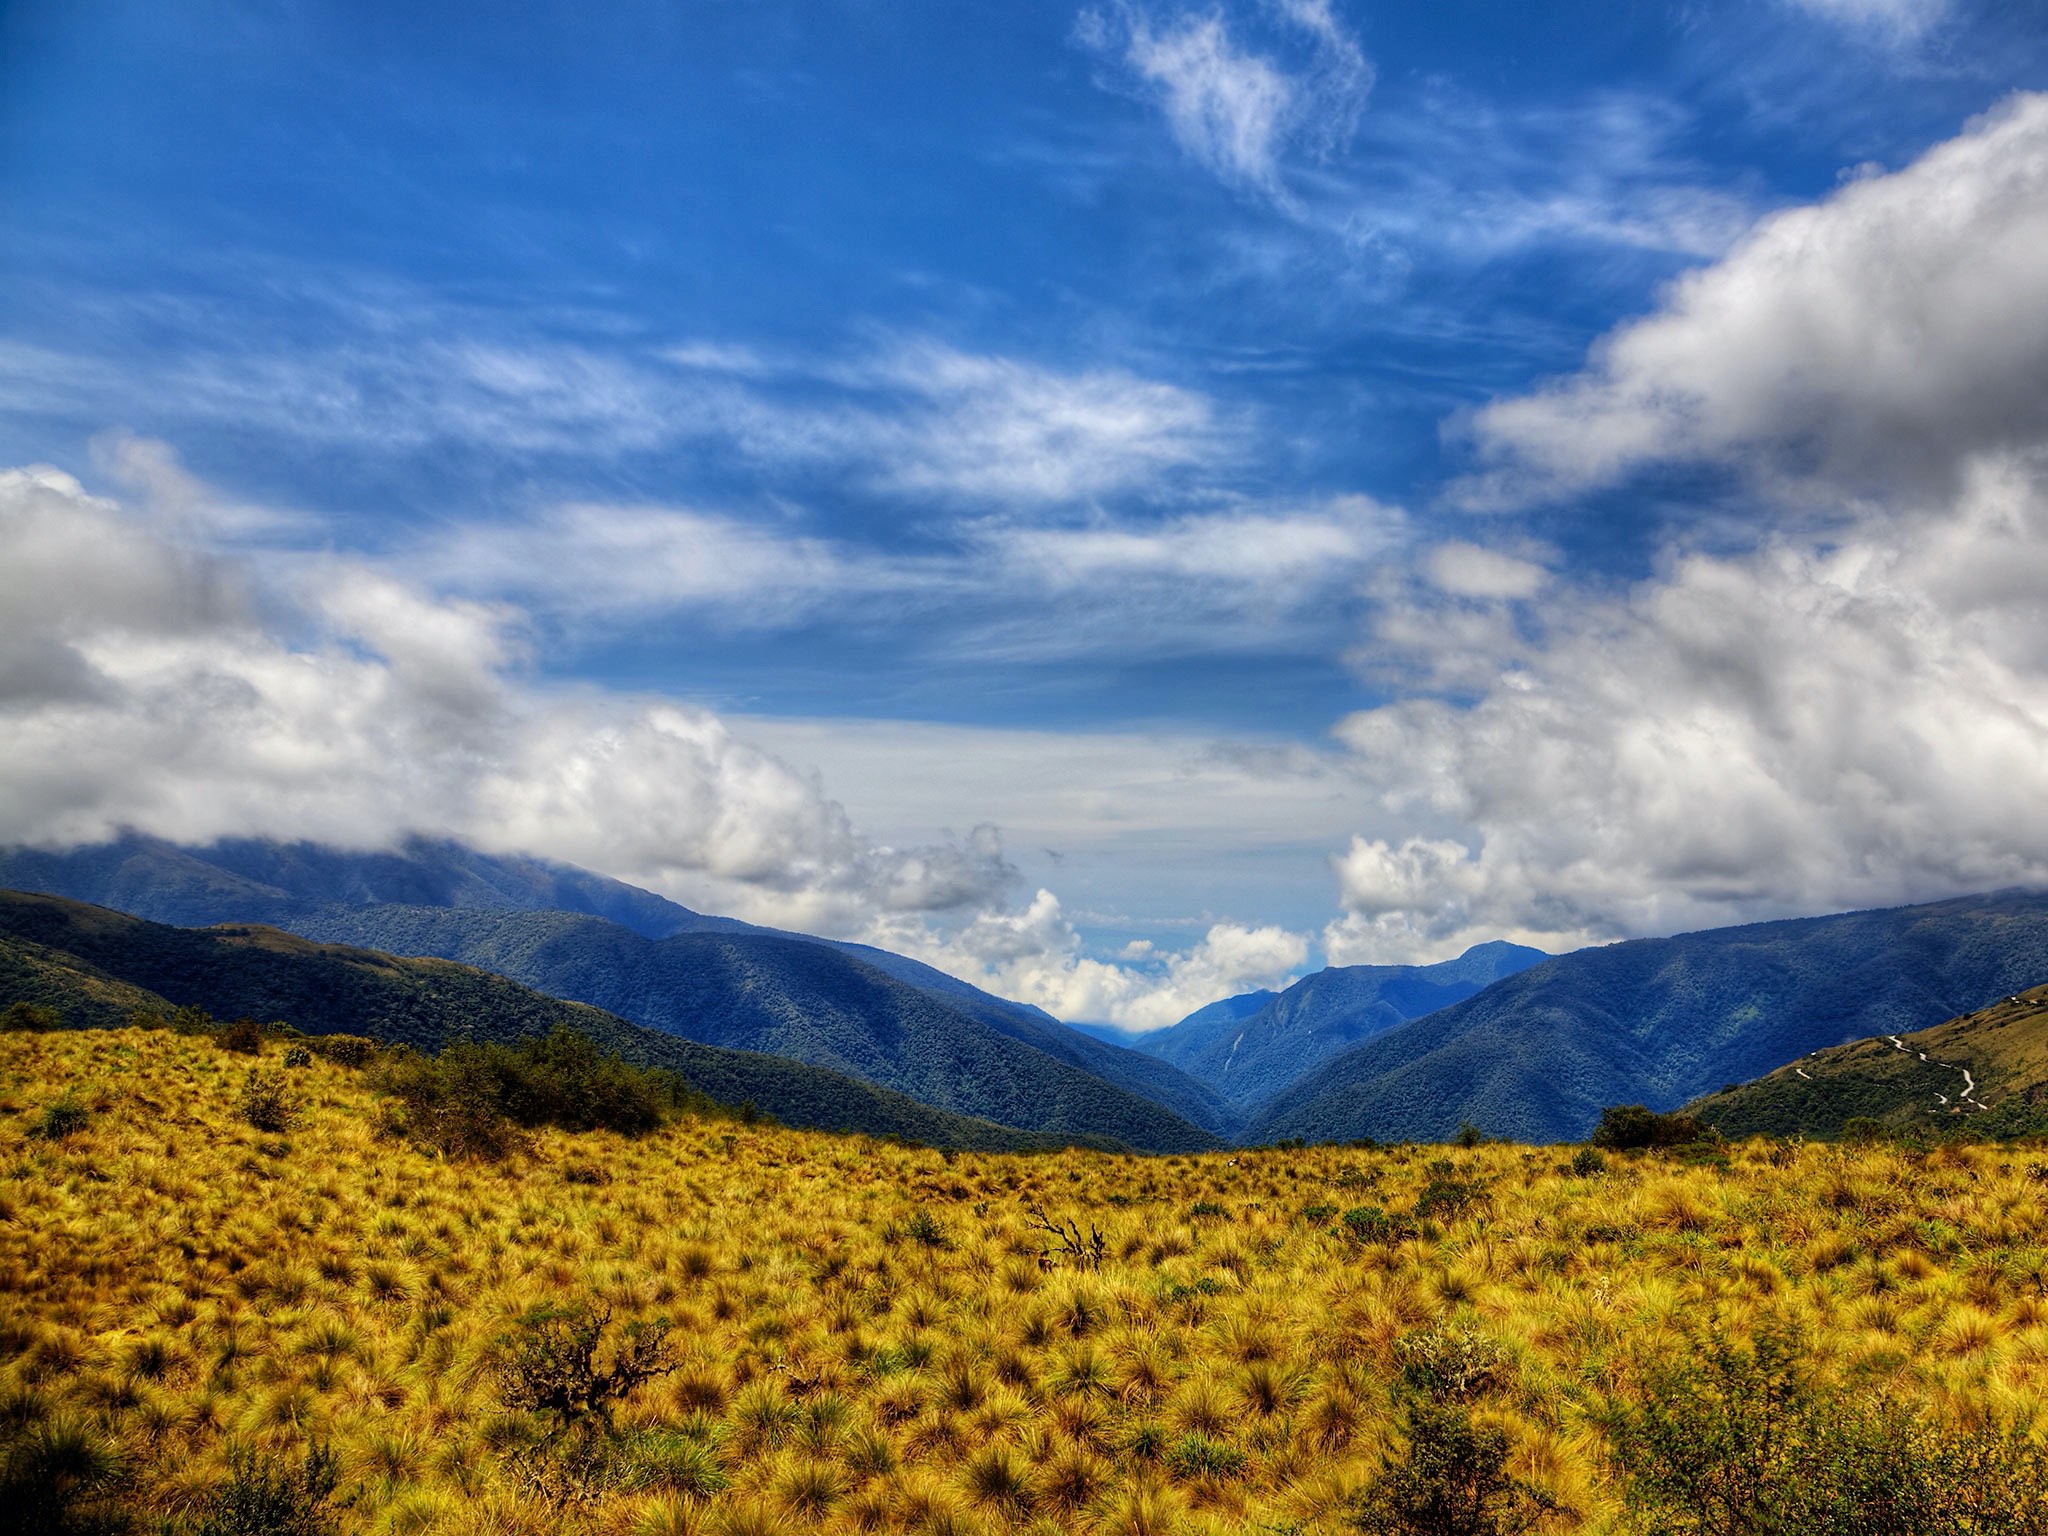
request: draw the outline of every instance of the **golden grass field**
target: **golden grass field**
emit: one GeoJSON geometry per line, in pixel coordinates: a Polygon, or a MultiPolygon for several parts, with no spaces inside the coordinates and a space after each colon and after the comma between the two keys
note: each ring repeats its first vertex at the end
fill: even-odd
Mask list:
{"type": "Polygon", "coordinates": [[[639,1139],[544,1130],[506,1163],[462,1165],[376,1133],[377,1109],[361,1075],[319,1059],[286,1075],[303,1114],[288,1134],[261,1133],[236,1118],[235,1092],[252,1065],[201,1037],[127,1031],[0,1035],[0,1389],[7,1421],[86,1424],[119,1454],[120,1502],[148,1528],[196,1518],[239,1446],[290,1455],[323,1441],[339,1456],[338,1528],[363,1531],[914,1532],[1088,1531],[1120,1536],[1347,1530],[1354,1498],[1398,1444],[1400,1382],[1422,1339],[1463,1341],[1472,1415],[1506,1431],[1512,1472],[1553,1505],[1538,1530],[1620,1530],[1626,1502],[1594,1409],[1713,1321],[1738,1338],[1767,1317],[1797,1324],[1826,1380],[1889,1395],[1929,1422],[2031,1424],[2048,1386],[2047,1153],[2031,1148],[1736,1145],[1722,1167],[1645,1153],[1575,1177],[1569,1148],[1318,1148],[1150,1158],[1098,1154],[956,1155],[720,1120],[684,1120],[639,1139]],[[493,1361],[520,1316],[540,1303],[599,1299],[623,1319],[669,1317],[682,1362],[624,1402],[620,1432],[665,1431],[643,1474],[556,1504],[514,1473],[533,1426],[501,1404],[493,1361]],[[1043,1254],[1027,1205],[1106,1239],[1099,1268],[1043,1254]],[[1413,1235],[1356,1240],[1340,1213],[1367,1206],[1407,1219],[1413,1235]],[[32,1135],[38,1115],[70,1089],[89,1116],[61,1140],[32,1135]],[[1413,1217],[1431,1182],[1466,1192],[1464,1209],[1413,1217]]]}

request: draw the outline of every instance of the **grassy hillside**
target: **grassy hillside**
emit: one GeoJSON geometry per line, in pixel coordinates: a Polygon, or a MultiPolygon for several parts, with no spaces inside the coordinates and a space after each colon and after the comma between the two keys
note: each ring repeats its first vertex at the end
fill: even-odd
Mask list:
{"type": "Polygon", "coordinates": [[[1608,1104],[1641,1103],[1666,1110],[1731,1082],[1744,1082],[1806,1053],[1865,1037],[1925,1029],[2048,977],[2048,895],[2009,893],[1908,908],[1755,925],[1607,946],[1558,957],[1489,987],[1463,1003],[1389,1031],[1327,1064],[1262,1107],[1249,1134],[1256,1139],[1445,1139],[1467,1121],[1492,1134],[1538,1142],[1583,1138],[1608,1104]]]}
{"type": "Polygon", "coordinates": [[[2048,1515],[2039,1456],[2004,1430],[2040,1413],[2048,1377],[2043,1155],[1968,1149],[1739,1146],[1720,1167],[1654,1154],[1566,1163],[1543,1149],[1258,1152],[1144,1159],[1089,1153],[942,1156],[862,1140],[687,1119],[640,1138],[542,1129],[506,1164],[456,1164],[385,1138],[365,1079],[321,1059],[283,1074],[298,1122],[284,1133],[253,1130],[233,1109],[250,1063],[197,1038],[123,1031],[0,1036],[0,1403],[0,1500],[19,1524],[52,1465],[69,1475],[74,1522],[128,1513],[142,1530],[890,1536],[1160,1536],[1522,1529],[1545,1533],[1696,1529],[1716,1494],[1681,1477],[1726,1412],[1773,1411],[1775,1448],[1726,1485],[1739,1510],[1788,1530],[2040,1532],[2048,1515]],[[546,1390],[560,1380],[603,1381],[621,1358],[649,1369],[608,1404],[546,1390]],[[1487,1523],[1428,1524],[1430,1491],[1467,1494],[1487,1523]],[[1872,1525],[1880,1497],[1911,1524],[1872,1525]]]}
{"type": "Polygon", "coordinates": [[[708,1047],[638,1026],[588,1006],[564,1002],[470,967],[316,943],[260,926],[180,929],[57,898],[0,892],[0,1007],[17,1000],[56,1006],[74,1026],[122,1024],[134,1008],[200,1007],[222,1019],[284,1020],[311,1033],[355,1033],[432,1050],[463,1039],[506,1041],[541,1034],[563,1023],[632,1061],[677,1070],[701,1091],[727,1104],[751,1103],[790,1125],[891,1135],[945,1146],[1044,1147],[1064,1139],[945,1112],[833,1071],[768,1055],[708,1047]]]}
{"type": "Polygon", "coordinates": [[[1304,978],[1246,1014],[1236,1011],[1237,998],[1198,1011],[1170,1028],[1142,1038],[1138,1046],[1209,1084],[1242,1111],[1264,1103],[1324,1063],[1367,1039],[1468,998],[1493,982],[1549,958],[1542,951],[1501,941],[1478,945],[1456,959],[1432,965],[1331,967],[1304,978]]]}
{"type": "Polygon", "coordinates": [[[1758,1134],[1839,1136],[1850,1119],[1873,1120],[1894,1130],[1938,1134],[1959,1129],[1998,1136],[2048,1129],[2048,985],[2003,999],[1994,1005],[1919,1032],[1864,1040],[1812,1053],[1754,1081],[1706,1095],[1688,1108],[1730,1137],[1758,1134]]]}
{"type": "Polygon", "coordinates": [[[558,997],[574,998],[650,1027],[725,1047],[770,1052],[863,1078],[943,1109],[1063,1136],[1104,1135],[1146,1150],[1188,1150],[1215,1145],[1218,1138],[1153,1101],[982,1022],[828,945],[764,935],[682,934],[650,941],[616,924],[583,915],[377,907],[335,911],[312,926],[321,936],[368,941],[400,953],[450,956],[558,997]]]}

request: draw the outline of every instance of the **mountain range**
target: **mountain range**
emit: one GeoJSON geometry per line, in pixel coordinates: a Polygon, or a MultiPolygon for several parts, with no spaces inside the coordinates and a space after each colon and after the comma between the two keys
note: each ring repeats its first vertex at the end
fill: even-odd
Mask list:
{"type": "Polygon", "coordinates": [[[318,941],[465,963],[671,1037],[785,1058],[910,1097],[939,1111],[1056,1138],[1107,1138],[1142,1150],[1183,1151],[1228,1141],[1448,1139],[1464,1125],[1532,1142],[1579,1139],[1612,1103],[1669,1108],[1858,1038],[1923,1030],[2048,979],[2048,895],[2007,893],[1897,909],[1749,925],[1596,947],[1553,958],[1511,943],[1484,944],[1436,966],[1331,967],[1276,993],[1220,999],[1168,1029],[1123,1045],[1066,1026],[1040,1010],[992,996],[906,956],[712,917],[587,871],[422,840],[382,854],[248,841],[189,848],[136,837],[67,853],[0,851],[0,885],[51,892],[170,923],[264,923],[318,941]]]}
{"type": "Polygon", "coordinates": [[[459,1040],[511,1042],[564,1024],[637,1065],[669,1068],[714,1099],[736,1106],[748,1103],[791,1127],[868,1133],[962,1149],[1029,1150],[1081,1142],[1117,1146],[1114,1137],[1037,1134],[943,1111],[853,1077],[773,1055],[720,1049],[633,1024],[595,1008],[555,999],[481,970],[434,959],[405,959],[344,946],[318,944],[264,925],[176,928],[63,898],[0,891],[0,1003],[26,1002],[54,1008],[74,1027],[119,1027],[137,1011],[167,1014],[186,1005],[223,1019],[281,1020],[315,1034],[349,1033],[434,1050],[459,1040]]]}
{"type": "Polygon", "coordinates": [[[537,860],[483,855],[456,843],[416,839],[396,851],[364,853],[244,840],[191,849],[134,836],[60,855],[20,849],[0,853],[0,886],[49,892],[172,924],[263,923],[318,940],[478,965],[553,996],[600,1007],[631,1021],[705,1043],[776,1054],[842,1071],[956,1113],[1063,1136],[1106,1136],[1144,1150],[1179,1151],[1216,1145],[1236,1131],[1240,1118],[1212,1089],[1161,1061],[1072,1031],[1038,1009],[999,999],[906,956],[713,918],[607,878],[537,860]]]}
{"type": "Polygon", "coordinates": [[[2048,978],[2048,894],[2004,893],[1920,906],[1742,926],[1585,949],[1549,960],[1495,983],[1462,1002],[1386,1032],[1312,1071],[1258,1108],[1246,1133],[1251,1138],[1444,1140],[1469,1123],[1491,1134],[1540,1143],[1582,1138],[1609,1104],[1639,1103],[1666,1110],[1723,1085],[1744,1082],[1811,1051],[1865,1037],[1925,1029],[2048,978]]]}
{"type": "Polygon", "coordinates": [[[1133,1041],[1135,1047],[1178,1067],[1208,1084],[1239,1108],[1251,1110],[1345,1050],[1408,1021],[1426,1016],[1475,994],[1493,982],[1550,958],[1540,950],[1498,941],[1477,945],[1456,959],[1432,965],[1329,967],[1278,993],[1250,993],[1207,1006],[1169,1028],[1133,1041]]]}

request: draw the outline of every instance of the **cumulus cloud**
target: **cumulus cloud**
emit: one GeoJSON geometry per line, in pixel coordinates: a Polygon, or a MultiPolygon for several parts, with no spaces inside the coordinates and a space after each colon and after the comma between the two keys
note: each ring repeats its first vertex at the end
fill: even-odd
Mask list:
{"type": "Polygon", "coordinates": [[[1485,412],[1479,426],[1506,483],[1558,491],[1612,482],[1638,469],[1708,460],[1744,479],[1765,522],[1746,549],[1722,526],[1713,545],[1666,534],[1650,574],[1626,583],[1551,578],[1450,545],[1427,552],[1407,582],[1383,581],[1362,662],[1397,695],[1337,729],[1379,806],[1408,832],[1358,835],[1332,862],[1345,912],[1322,936],[1333,961],[1438,956],[1502,932],[1555,948],[1596,939],[2048,883],[2048,641],[2039,620],[2048,578],[2048,224],[2048,96],[2017,99],[1903,171],[1858,182],[1818,205],[1768,218],[1726,258],[1677,285],[1659,313],[1610,337],[1579,376],[1485,412]]]}
{"type": "Polygon", "coordinates": [[[1659,311],[1604,338],[1585,370],[1533,394],[1492,403],[1472,423],[1478,445],[1496,467],[1462,487],[1469,500],[1493,504],[1552,498],[1615,482],[1648,465],[1736,460],[1871,491],[1907,480],[1925,491],[1947,490],[1974,455],[2038,443],[2048,429],[2048,261],[2048,94],[2019,96],[1901,171],[1853,180],[1823,202],[1767,216],[1721,260],[1676,282],[1659,311]]]}
{"type": "Polygon", "coordinates": [[[2041,593],[2048,590],[2048,472],[2035,456],[1981,463],[1946,515],[1877,518],[1824,545],[1777,537],[1742,555],[1674,554],[1659,575],[1613,597],[1577,588],[1536,615],[1534,637],[1502,664],[1476,704],[1415,697],[1350,716],[1338,732],[1385,803],[1442,832],[1397,843],[1359,838],[1335,864],[1349,918],[1331,949],[1454,950],[1474,934],[1511,929],[1552,943],[1890,902],[2048,880],[2048,643],[2039,624],[2041,593]]]}
{"type": "Polygon", "coordinates": [[[920,920],[877,923],[872,941],[918,957],[997,994],[1038,1005],[1060,1018],[1112,1023],[1137,1032],[1161,1028],[1222,997],[1290,983],[1307,960],[1308,938],[1276,926],[1211,925],[1201,940],[1184,950],[1162,953],[1149,942],[1127,945],[1118,963],[1086,957],[1080,937],[1053,892],[1041,889],[1022,910],[985,912],[948,938],[920,920]]]}
{"type": "Polygon", "coordinates": [[[180,538],[49,469],[0,473],[0,541],[10,552],[0,575],[0,705],[9,747],[0,760],[0,839],[45,844],[90,843],[128,826],[183,842],[259,834],[375,847],[419,830],[590,865],[740,915],[844,931],[884,912],[956,909],[998,900],[1013,875],[990,828],[951,842],[895,850],[863,839],[815,780],[739,740],[717,716],[667,701],[546,691],[522,680],[520,615],[503,605],[436,596],[375,567],[343,560],[291,561],[266,572],[180,538]]]}
{"type": "Polygon", "coordinates": [[[1451,541],[1436,546],[1426,554],[1423,564],[1428,580],[1441,591],[1454,596],[1478,598],[1527,598],[1540,589],[1548,577],[1543,565],[1514,555],[1462,541],[1451,541]]]}
{"type": "Polygon", "coordinates": [[[1358,43],[1336,19],[1327,0],[1278,0],[1266,8],[1290,57],[1285,63],[1245,47],[1223,9],[1160,18],[1140,4],[1124,3],[1083,12],[1077,32],[1085,46],[1115,58],[1130,71],[1136,86],[1156,101],[1182,150],[1229,183],[1282,196],[1281,158],[1294,147],[1322,156],[1346,145],[1354,134],[1375,76],[1358,43]]]}

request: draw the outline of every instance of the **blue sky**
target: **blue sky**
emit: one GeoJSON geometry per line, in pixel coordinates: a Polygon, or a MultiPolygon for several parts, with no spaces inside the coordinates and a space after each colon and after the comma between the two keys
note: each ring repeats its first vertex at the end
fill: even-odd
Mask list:
{"type": "MultiPolygon", "coordinates": [[[[45,589],[114,540],[134,557],[126,609],[16,604],[18,739],[55,745],[0,789],[9,834],[44,841],[149,830],[381,839],[423,829],[528,845],[733,911],[889,941],[1064,1012],[1136,1024],[1323,961],[1424,957],[1502,933],[1559,946],[1680,925],[1942,893],[2048,873],[2048,846],[1945,761],[2030,748],[2039,682],[2010,601],[1887,577],[1980,538],[2002,474],[2033,505],[2042,313],[2025,261],[2041,199],[2031,90],[2048,85],[2048,20],[2025,0],[1765,0],[1629,6],[1327,3],[390,5],[16,3],[0,16],[0,464],[24,467],[14,539],[45,589]],[[276,693],[277,667],[363,689],[358,737],[276,693]],[[147,765],[80,771],[90,696],[136,738],[147,765]],[[1892,646],[1953,666],[1894,688],[1892,646]]],[[[2036,553],[2033,523],[2007,517],[2017,568],[2036,553]]]]}

